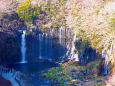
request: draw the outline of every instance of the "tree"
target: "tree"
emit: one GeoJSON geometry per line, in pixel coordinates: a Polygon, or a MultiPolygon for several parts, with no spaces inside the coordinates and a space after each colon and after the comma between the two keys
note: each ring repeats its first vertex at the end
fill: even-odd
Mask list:
{"type": "Polygon", "coordinates": [[[24,1],[20,3],[17,9],[17,12],[20,18],[26,22],[28,22],[29,20],[29,22],[36,18],[37,18],[37,17],[39,13],[39,7],[37,7],[31,4],[31,0],[24,0],[24,1]]]}

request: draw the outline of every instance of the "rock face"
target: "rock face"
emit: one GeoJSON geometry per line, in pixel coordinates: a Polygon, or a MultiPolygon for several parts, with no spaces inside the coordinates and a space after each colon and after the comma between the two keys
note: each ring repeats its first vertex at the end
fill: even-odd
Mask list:
{"type": "Polygon", "coordinates": [[[23,29],[24,25],[22,22],[21,24],[18,16],[17,16],[15,12],[11,12],[13,13],[8,14],[10,13],[7,13],[0,17],[1,18],[0,21],[0,27],[1,25],[0,30],[0,63],[7,63],[19,61],[20,57],[19,59],[20,55],[20,34],[21,34],[18,29],[20,28],[23,29]]]}
{"type": "Polygon", "coordinates": [[[85,50],[83,50],[81,55],[79,59],[80,59],[80,63],[82,64],[86,64],[97,59],[98,55],[98,54],[95,49],[91,48],[90,46],[89,48],[85,48],[85,50]]]}
{"type": "Polygon", "coordinates": [[[7,63],[18,60],[20,58],[18,58],[20,54],[20,50],[19,50],[17,38],[12,36],[12,35],[7,34],[2,32],[0,32],[0,36],[1,34],[0,39],[0,60],[1,58],[0,63],[7,63]]]}
{"type": "MultiPolygon", "coordinates": [[[[27,30],[26,37],[26,48],[27,46],[26,58],[28,58],[28,60],[33,61],[31,60],[36,60],[36,58],[39,58],[40,48],[39,50],[40,44],[40,40],[42,45],[41,44],[42,50],[41,48],[42,55],[46,60],[48,56],[52,58],[56,61],[60,59],[62,60],[62,58],[66,53],[68,47],[65,46],[69,46],[70,48],[71,44],[73,35],[70,29],[66,28],[59,27],[54,29],[51,28],[44,32],[43,30],[42,32],[42,28],[39,28],[39,25],[37,25],[34,27],[28,27],[28,29],[26,25],[24,25],[24,22],[19,19],[18,15],[14,12],[13,12],[9,14],[5,14],[1,17],[0,26],[1,24],[0,31],[1,29],[0,34],[0,55],[1,63],[5,63],[16,62],[21,60],[21,54],[20,50],[21,44],[21,37],[22,31],[26,29],[27,30]],[[30,41],[31,39],[31,43],[30,41]]],[[[71,50],[71,49],[72,48],[68,49],[71,50]]]]}

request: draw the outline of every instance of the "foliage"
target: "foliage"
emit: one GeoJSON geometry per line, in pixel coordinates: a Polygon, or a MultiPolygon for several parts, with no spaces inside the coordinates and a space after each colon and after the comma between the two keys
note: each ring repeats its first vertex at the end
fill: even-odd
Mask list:
{"type": "Polygon", "coordinates": [[[98,15],[100,11],[99,9],[94,12],[94,13],[98,15]]]}
{"type": "Polygon", "coordinates": [[[40,4],[41,8],[41,11],[46,14],[46,16],[50,19],[46,22],[49,23],[51,23],[51,26],[54,28],[61,26],[66,26],[65,15],[64,8],[65,0],[58,0],[60,1],[56,0],[58,1],[50,0],[46,0],[48,1],[41,1],[41,6],[40,4]]]}
{"type": "Polygon", "coordinates": [[[64,81],[70,81],[70,77],[69,79],[70,74],[69,71],[63,69],[65,68],[61,67],[55,67],[57,68],[52,68],[50,69],[46,72],[42,74],[42,76],[46,76],[45,77],[50,79],[55,83],[65,84],[68,83],[64,81]]]}
{"type": "Polygon", "coordinates": [[[83,84],[83,86],[89,86],[93,84],[99,84],[99,86],[103,84],[104,83],[100,83],[105,81],[100,78],[103,78],[103,79],[105,78],[101,76],[101,77],[98,76],[97,73],[99,72],[96,71],[96,74],[95,72],[94,70],[96,70],[98,69],[96,69],[98,65],[99,67],[100,62],[99,60],[88,64],[88,68],[85,66],[81,66],[77,64],[75,64],[67,65],[63,67],[61,66],[62,67],[57,67],[51,68],[47,70],[42,72],[41,75],[44,79],[51,81],[51,83],[52,83],[56,86],[81,86],[82,82],[83,84]],[[87,68],[88,72],[92,71],[92,69],[93,69],[94,72],[94,73],[89,73],[86,75],[84,75],[84,70],[85,72],[87,68]],[[94,67],[96,68],[92,68],[93,66],[94,67]],[[84,85],[87,84],[89,85],[84,85]]]}
{"type": "Polygon", "coordinates": [[[86,35],[84,31],[83,30],[79,30],[78,34],[79,33],[78,35],[80,36],[79,39],[76,40],[75,45],[75,46],[79,53],[80,54],[83,52],[81,51],[90,46],[89,43],[90,45],[90,38],[88,37],[86,37],[86,35]]]}
{"type": "Polygon", "coordinates": [[[39,13],[39,8],[31,4],[31,0],[24,0],[24,1],[20,3],[18,9],[17,7],[17,12],[20,18],[26,22],[31,21],[36,18],[37,18],[37,17],[39,13]]]}
{"type": "Polygon", "coordinates": [[[91,41],[91,46],[92,48],[96,48],[100,41],[99,37],[100,38],[98,35],[92,34],[92,38],[93,37],[91,41]]]}
{"type": "Polygon", "coordinates": [[[115,30],[115,16],[114,16],[110,18],[110,25],[112,30],[115,30]]]}

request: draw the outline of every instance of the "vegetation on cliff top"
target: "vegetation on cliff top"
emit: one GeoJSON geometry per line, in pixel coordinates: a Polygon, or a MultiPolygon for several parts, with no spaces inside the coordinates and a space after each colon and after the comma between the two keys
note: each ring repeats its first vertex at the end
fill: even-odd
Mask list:
{"type": "Polygon", "coordinates": [[[31,4],[31,0],[24,0],[24,1],[20,3],[17,9],[17,12],[20,18],[26,22],[30,22],[38,17],[38,16],[40,12],[39,11],[39,7],[35,6],[31,4]]]}

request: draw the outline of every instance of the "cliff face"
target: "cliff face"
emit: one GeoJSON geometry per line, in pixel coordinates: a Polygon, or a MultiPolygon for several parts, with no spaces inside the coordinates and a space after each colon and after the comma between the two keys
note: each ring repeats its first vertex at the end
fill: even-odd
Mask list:
{"type": "Polygon", "coordinates": [[[19,56],[20,58],[20,37],[21,33],[19,31],[20,29],[19,28],[23,29],[25,26],[21,20],[19,19],[18,15],[14,12],[10,11],[10,13],[7,13],[7,11],[4,13],[5,12],[1,13],[0,20],[0,63],[7,63],[19,61],[20,60],[19,56]]]}
{"type": "MultiPolygon", "coordinates": [[[[68,28],[65,29],[66,37],[64,34],[63,38],[68,38],[65,40],[69,40],[67,45],[66,46],[70,43],[71,43],[72,39],[74,33],[73,32],[77,33],[77,41],[76,48],[79,50],[77,50],[79,53],[79,58],[82,57],[83,57],[83,53],[87,54],[87,49],[92,48],[92,52],[94,51],[98,54],[100,54],[95,58],[101,58],[102,56],[102,51],[104,50],[108,51],[108,50],[112,44],[112,52],[110,56],[109,54],[109,58],[112,63],[112,65],[114,65],[114,61],[115,43],[115,26],[114,28],[115,20],[115,1],[113,0],[67,0],[38,0],[40,1],[35,0],[31,0],[31,4],[32,4],[39,7],[40,9],[40,13],[36,19],[31,22],[33,23],[28,23],[27,25],[23,25],[25,24],[18,16],[16,12],[16,9],[21,1],[24,1],[22,0],[16,0],[18,1],[12,0],[13,1],[7,0],[1,0],[1,3],[0,3],[2,7],[0,10],[2,11],[0,12],[7,12],[1,14],[1,26],[0,31],[4,33],[4,32],[9,34],[16,35],[17,32],[21,32],[19,31],[22,30],[27,27],[29,28],[27,28],[29,32],[28,34],[37,34],[33,32],[37,32],[41,31],[46,34],[53,34],[53,37],[60,37],[59,31],[60,31],[59,27],[63,26],[68,28]],[[52,33],[51,27],[52,28],[54,28],[54,32],[52,33]],[[72,34],[71,35],[71,36],[68,35],[72,34]]],[[[71,46],[69,45],[68,49],[72,50],[71,49],[71,46]]],[[[93,58],[89,55],[88,55],[90,60],[91,59],[93,58]]],[[[89,54],[93,54],[94,53],[89,53],[89,54]]],[[[106,51],[106,55],[107,57],[107,53],[106,51]]]]}
{"type": "Polygon", "coordinates": [[[86,47],[87,43],[89,43],[91,47],[97,51],[99,55],[99,58],[101,58],[104,50],[105,51],[104,58],[104,59],[113,64],[114,64],[113,60],[111,59],[114,59],[115,45],[114,46],[115,42],[115,9],[115,0],[82,0],[68,0],[66,4],[67,10],[66,22],[67,24],[70,28],[73,27],[76,29],[77,37],[78,37],[76,47],[77,47],[81,47],[79,48],[83,50],[79,52],[84,52],[84,48],[82,47],[86,47]],[[82,45],[82,44],[79,46],[79,43],[84,43],[86,45],[82,45]],[[112,47],[112,48],[110,47],[111,45],[112,47]],[[109,55],[108,53],[109,51],[109,55]]]}
{"type": "Polygon", "coordinates": [[[2,32],[0,32],[0,63],[10,63],[10,62],[19,60],[20,58],[19,59],[20,51],[18,45],[17,38],[12,35],[2,32]]]}
{"type": "Polygon", "coordinates": [[[54,29],[50,28],[45,29],[43,28],[42,27],[44,19],[44,18],[46,19],[48,18],[44,15],[43,14],[39,15],[38,19],[35,20],[33,24],[29,26],[25,25],[24,21],[21,20],[16,13],[11,11],[10,13],[4,13],[1,17],[0,26],[0,55],[1,63],[5,63],[16,62],[21,60],[21,54],[20,50],[21,46],[21,39],[22,31],[26,29],[27,30],[26,35],[26,39],[27,55],[26,55],[29,61],[37,60],[35,59],[38,58],[39,48],[39,43],[41,39],[42,41],[42,46],[43,48],[41,52],[42,52],[43,56],[47,56],[47,53],[50,56],[49,54],[51,54],[51,50],[47,50],[52,47],[53,47],[53,56],[52,54],[53,60],[59,61],[59,57],[64,55],[67,50],[66,47],[67,45],[71,46],[71,40],[73,35],[70,29],[66,28],[61,28],[59,27],[54,29]],[[63,50],[60,52],[59,52],[60,50],[59,49],[63,50]],[[31,39],[31,43],[30,41],[31,39]],[[60,39],[60,43],[59,41],[60,39]],[[49,43],[50,42],[52,43],[49,43]]]}

